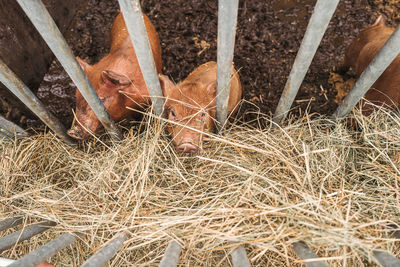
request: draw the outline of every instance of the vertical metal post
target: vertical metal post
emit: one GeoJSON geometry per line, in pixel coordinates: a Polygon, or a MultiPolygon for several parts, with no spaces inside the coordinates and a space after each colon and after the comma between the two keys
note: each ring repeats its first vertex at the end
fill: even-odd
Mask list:
{"type": "Polygon", "coordinates": [[[16,75],[12,70],[8,68],[6,64],[0,59],[0,81],[15,95],[30,109],[51,129],[61,138],[66,142],[70,144],[74,143],[70,137],[66,134],[66,130],[64,126],[60,123],[56,117],[48,111],[40,101],[29,89],[16,75]]]}
{"type": "Polygon", "coordinates": [[[351,111],[351,110],[365,94],[371,87],[386,69],[399,54],[400,52],[400,25],[398,25],[396,29],[369,65],[364,71],[361,75],[351,91],[345,98],[334,113],[334,117],[341,118],[351,111]]]}
{"type": "Polygon", "coordinates": [[[309,22],[299,50],[279,102],[273,118],[274,122],[281,123],[285,118],[296,96],[302,82],[306,74],[329,23],[340,0],[318,0],[314,9],[314,11],[309,22]]]}
{"type": "Polygon", "coordinates": [[[75,242],[77,239],[75,235],[82,236],[82,234],[76,233],[74,235],[70,233],[66,233],[51,241],[46,244],[9,265],[8,267],[34,267],[41,263],[69,245],[75,242]]]}
{"type": "Polygon", "coordinates": [[[123,233],[116,236],[105,245],[88,259],[89,260],[85,261],[81,267],[90,267],[105,266],[105,265],[115,254],[123,245],[125,241],[129,238],[129,233],[123,233]]]}
{"type": "Polygon", "coordinates": [[[49,229],[49,227],[55,226],[56,224],[55,222],[47,221],[39,223],[32,225],[31,225],[23,229],[8,235],[1,238],[0,239],[0,252],[1,252],[8,249],[17,243],[21,242],[25,240],[29,239],[34,236],[49,229]]]}
{"type": "Polygon", "coordinates": [[[238,8],[238,0],[218,0],[218,30],[217,63],[217,96],[216,101],[217,119],[221,127],[223,127],[227,117],[230,86],[232,71],[232,65],[234,49],[237,20],[238,8]]]}
{"type": "Polygon", "coordinates": [[[387,267],[396,267],[400,266],[400,259],[399,259],[385,251],[375,250],[373,251],[373,255],[375,258],[382,266],[387,267]]]}
{"type": "Polygon", "coordinates": [[[9,218],[8,218],[2,221],[0,221],[0,231],[6,230],[12,227],[14,227],[20,225],[23,221],[24,217],[20,216],[15,217],[9,218]]]}
{"type": "Polygon", "coordinates": [[[243,246],[242,245],[238,245],[240,246],[233,248],[233,250],[231,252],[232,262],[234,267],[251,267],[251,265],[249,261],[245,250],[243,246]]]}
{"type": "Polygon", "coordinates": [[[178,262],[179,256],[181,251],[181,247],[179,243],[177,241],[173,240],[168,244],[165,253],[162,258],[158,267],[176,267],[178,262]]]}
{"type": "Polygon", "coordinates": [[[8,266],[12,263],[16,261],[14,260],[0,257],[0,267],[3,267],[8,266]]]}
{"type": "MultiPolygon", "coordinates": [[[[293,249],[296,254],[303,260],[312,259],[317,259],[319,258],[318,255],[313,252],[304,242],[300,241],[298,242],[293,243],[293,249]]],[[[328,264],[321,260],[321,261],[306,262],[305,265],[308,267],[328,267],[328,264]]]]}
{"type": "Polygon", "coordinates": [[[4,133],[1,131],[4,130],[6,135],[10,135],[10,137],[14,137],[15,136],[19,138],[28,136],[28,133],[23,130],[25,129],[23,129],[17,125],[1,116],[0,117],[0,133],[4,133]]]}
{"type": "Polygon", "coordinates": [[[158,76],[156,69],[152,52],[145,25],[139,0],[118,0],[132,43],[134,47],[139,64],[142,73],[157,116],[161,116],[163,112],[163,107],[164,103],[163,96],[158,76]]]}
{"type": "Polygon", "coordinates": [[[45,7],[41,0],[16,0],[19,4],[55,55],[75,84],[104,127],[114,140],[118,140],[121,136],[120,132],[111,118],[105,107],[90,83],[88,79],[73,55],[72,51],[63,37],[57,26],[45,7]]]}

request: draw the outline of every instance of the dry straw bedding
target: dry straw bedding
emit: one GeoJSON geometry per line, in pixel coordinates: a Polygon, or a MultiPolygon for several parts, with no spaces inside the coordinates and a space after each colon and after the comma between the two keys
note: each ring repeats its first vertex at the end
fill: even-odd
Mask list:
{"type": "Polygon", "coordinates": [[[223,136],[208,136],[201,153],[193,157],[183,157],[177,154],[160,124],[152,121],[127,131],[123,142],[113,143],[105,138],[88,142],[78,147],[67,146],[50,133],[36,135],[18,142],[0,140],[0,218],[24,214],[28,215],[28,223],[44,220],[52,220],[58,223],[58,227],[0,254],[3,257],[17,258],[36,248],[65,231],[83,231],[86,235],[82,240],[50,259],[59,266],[77,266],[103,244],[119,232],[129,230],[132,235],[124,247],[111,262],[110,266],[156,266],[170,240],[175,239],[184,246],[180,259],[181,266],[231,266],[229,254],[232,241],[244,243],[251,263],[255,266],[294,266],[302,264],[290,248],[293,242],[303,240],[332,266],[375,266],[370,256],[373,249],[384,249],[400,257],[399,241],[393,239],[387,229],[390,224],[399,226],[400,218],[400,156],[400,116],[381,111],[368,118],[355,114],[351,115],[358,121],[359,129],[353,130],[346,121],[338,122],[319,116],[309,116],[295,120],[282,127],[273,127],[271,122],[262,130],[243,125],[230,127],[223,136]]]}

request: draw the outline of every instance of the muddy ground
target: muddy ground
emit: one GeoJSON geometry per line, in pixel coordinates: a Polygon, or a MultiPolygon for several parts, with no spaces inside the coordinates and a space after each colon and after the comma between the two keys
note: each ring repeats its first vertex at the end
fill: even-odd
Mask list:
{"type": "MultiPolygon", "coordinates": [[[[245,103],[239,113],[242,120],[247,121],[254,119],[258,111],[271,115],[276,107],[312,12],[316,0],[282,0],[260,1],[240,0],[234,60],[236,67],[240,69],[240,75],[243,85],[245,103]]],[[[398,0],[341,0],[302,85],[292,108],[294,116],[301,114],[306,110],[323,114],[331,114],[337,105],[335,82],[341,79],[347,80],[352,77],[332,77],[332,72],[340,63],[344,54],[345,48],[361,29],[374,22],[379,14],[383,14],[388,24],[393,25],[400,23],[400,5],[398,0]]],[[[158,31],[161,40],[163,55],[163,72],[176,81],[183,79],[198,65],[211,60],[216,60],[217,38],[217,1],[213,0],[204,1],[186,0],[142,1],[144,11],[149,16],[158,31]]],[[[75,54],[91,63],[97,62],[109,51],[109,32],[113,19],[118,12],[117,0],[90,0],[88,6],[78,12],[66,37],[75,54]]],[[[56,60],[44,79],[38,92],[38,96],[48,107],[67,127],[71,124],[73,116],[75,86],[56,60]]],[[[24,126],[38,128],[43,126],[38,120],[27,119],[24,126]]]]}

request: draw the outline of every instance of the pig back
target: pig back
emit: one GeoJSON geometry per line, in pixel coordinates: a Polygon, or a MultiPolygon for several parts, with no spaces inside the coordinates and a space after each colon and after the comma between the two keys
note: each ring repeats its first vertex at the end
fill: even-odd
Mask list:
{"type": "MultiPolygon", "coordinates": [[[[377,105],[381,105],[384,103],[389,107],[394,107],[400,105],[400,55],[395,58],[395,59],[383,73],[368,91],[365,96],[365,99],[377,105]]],[[[362,48],[355,68],[358,78],[378,53],[392,33],[393,29],[385,26],[385,31],[382,31],[381,34],[376,35],[374,40],[371,41],[362,48]]],[[[366,105],[364,109],[365,110],[364,114],[367,115],[372,112],[373,108],[368,105],[366,105]]]]}
{"type": "MultiPolygon", "coordinates": [[[[110,52],[112,53],[117,50],[126,48],[127,49],[133,48],[125,22],[122,13],[119,13],[115,19],[113,23],[110,36],[111,42],[111,47],[110,52]]],[[[144,22],[148,36],[154,59],[156,67],[158,73],[161,73],[162,69],[161,50],[160,41],[157,33],[153,25],[147,15],[143,13],[144,22]]],[[[133,54],[136,58],[135,52],[133,50],[133,54]]]]}
{"type": "MultiPolygon", "coordinates": [[[[205,63],[200,66],[190,74],[185,80],[193,82],[201,83],[204,89],[211,83],[217,81],[217,64],[214,60],[209,62],[205,63]]],[[[228,112],[230,113],[235,110],[241,98],[242,94],[242,88],[239,76],[237,72],[232,65],[232,74],[233,74],[231,79],[230,90],[228,106],[228,112]]]]}

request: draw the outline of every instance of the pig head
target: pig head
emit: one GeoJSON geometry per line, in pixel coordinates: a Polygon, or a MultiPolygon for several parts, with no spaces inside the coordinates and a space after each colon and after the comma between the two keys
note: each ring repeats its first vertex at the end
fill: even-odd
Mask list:
{"type": "MultiPolygon", "coordinates": [[[[142,110],[151,103],[143,76],[123,18],[121,12],[113,22],[111,33],[111,46],[110,53],[103,58],[95,65],[90,65],[77,57],[79,63],[113,120],[117,122],[129,117],[136,113],[126,107],[138,110],[142,110]]],[[[69,135],[77,139],[84,139],[89,136],[89,132],[96,133],[101,130],[103,126],[79,91],[80,90],[76,90],[76,108],[75,112],[77,121],[73,127],[68,131],[69,135]]],[[[160,42],[156,31],[147,16],[143,14],[144,20],[156,66],[157,72],[160,73],[162,68],[160,42]]]]}
{"type": "MultiPolygon", "coordinates": [[[[383,18],[381,15],[373,25],[360,31],[360,32],[356,39],[347,47],[343,66],[346,71],[351,67],[355,71],[358,79],[367,67],[383,46],[393,32],[393,28],[386,26],[383,18]]],[[[391,64],[368,91],[364,97],[367,101],[362,101],[362,111],[364,115],[368,115],[374,110],[375,106],[383,106],[391,108],[399,106],[400,102],[400,56],[398,56],[391,64]]]]}
{"type": "MultiPolygon", "coordinates": [[[[208,132],[213,132],[215,128],[216,108],[217,74],[217,66],[216,62],[207,62],[196,69],[182,82],[175,84],[166,76],[159,75],[163,93],[166,98],[165,107],[170,121],[167,125],[167,131],[169,132],[178,151],[185,154],[193,154],[197,153],[201,145],[203,133],[208,132]]],[[[232,73],[228,109],[228,113],[233,113],[236,109],[242,94],[242,89],[239,77],[236,70],[232,67],[232,73]]]]}

